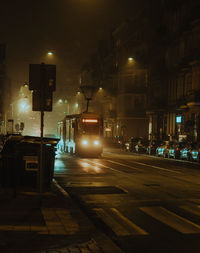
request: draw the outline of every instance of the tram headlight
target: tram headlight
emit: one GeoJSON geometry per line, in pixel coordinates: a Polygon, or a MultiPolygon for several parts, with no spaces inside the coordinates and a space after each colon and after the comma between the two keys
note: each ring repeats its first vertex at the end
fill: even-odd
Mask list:
{"type": "Polygon", "coordinates": [[[82,145],[86,146],[87,144],[88,146],[88,141],[86,140],[82,140],[82,145]]]}
{"type": "Polygon", "coordinates": [[[94,143],[94,145],[98,146],[99,144],[100,146],[100,142],[97,140],[95,140],[94,143]]]}

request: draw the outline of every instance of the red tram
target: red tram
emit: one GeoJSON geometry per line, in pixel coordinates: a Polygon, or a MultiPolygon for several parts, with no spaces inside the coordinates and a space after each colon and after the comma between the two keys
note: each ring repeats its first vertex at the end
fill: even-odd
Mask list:
{"type": "Polygon", "coordinates": [[[58,123],[58,135],[60,139],[58,146],[58,150],[63,152],[67,152],[72,154],[85,155],[93,155],[98,156],[102,154],[103,148],[103,119],[99,114],[95,113],[87,112],[83,112],[85,113],[71,115],[67,115],[63,120],[58,123]]]}

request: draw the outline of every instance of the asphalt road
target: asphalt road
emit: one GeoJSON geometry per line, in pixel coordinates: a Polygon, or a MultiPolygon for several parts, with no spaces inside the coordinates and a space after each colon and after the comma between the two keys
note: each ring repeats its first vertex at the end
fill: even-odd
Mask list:
{"type": "Polygon", "coordinates": [[[148,252],[171,253],[176,252],[187,253],[200,252],[200,164],[161,158],[133,154],[122,152],[116,149],[105,149],[101,158],[81,158],[74,156],[58,154],[55,165],[55,177],[57,181],[73,198],[80,206],[97,227],[101,231],[108,235],[124,252],[139,253],[148,252]]]}

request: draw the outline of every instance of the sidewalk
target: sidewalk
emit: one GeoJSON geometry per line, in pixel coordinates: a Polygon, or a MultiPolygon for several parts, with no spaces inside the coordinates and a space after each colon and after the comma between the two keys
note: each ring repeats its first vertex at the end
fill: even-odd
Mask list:
{"type": "Polygon", "coordinates": [[[60,188],[55,179],[52,185],[52,191],[42,194],[32,191],[28,191],[18,190],[16,198],[13,198],[12,189],[0,189],[0,252],[3,253],[74,253],[122,253],[122,251],[108,238],[103,234],[99,232],[86,216],[80,210],[64,190],[60,188]]]}

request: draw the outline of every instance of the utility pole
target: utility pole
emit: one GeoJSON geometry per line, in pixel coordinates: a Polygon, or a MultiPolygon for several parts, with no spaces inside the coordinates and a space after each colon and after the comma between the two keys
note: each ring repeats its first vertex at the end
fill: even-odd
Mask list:
{"type": "Polygon", "coordinates": [[[44,132],[44,112],[47,111],[52,111],[52,94],[54,90],[55,92],[56,82],[56,66],[54,65],[47,65],[43,63],[41,64],[30,64],[29,69],[29,89],[33,91],[32,94],[33,95],[32,100],[33,101],[32,108],[33,111],[40,111],[41,118],[40,133],[40,164],[37,179],[38,177],[38,181],[39,191],[41,194],[43,191],[44,169],[45,164],[44,155],[44,136],[43,138],[44,132]]]}

